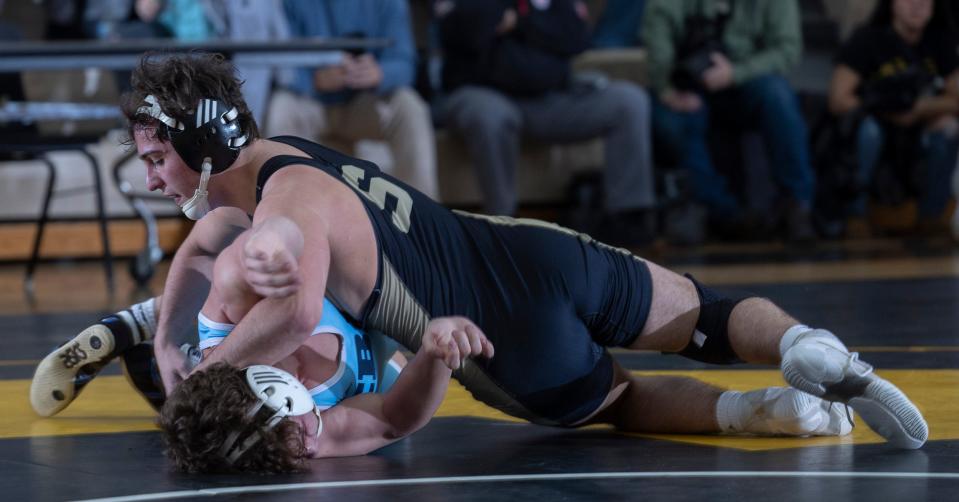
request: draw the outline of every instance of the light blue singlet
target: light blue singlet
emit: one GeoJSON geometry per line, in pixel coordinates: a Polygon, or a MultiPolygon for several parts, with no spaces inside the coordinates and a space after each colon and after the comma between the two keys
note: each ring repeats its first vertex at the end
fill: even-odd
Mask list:
{"type": "MultiPolygon", "coordinates": [[[[365,333],[352,326],[331,302],[324,298],[322,318],[313,331],[313,335],[331,333],[338,335],[342,342],[339,365],[334,375],[324,383],[309,390],[314,401],[321,410],[326,409],[349,397],[363,393],[386,392],[396,380],[402,368],[390,359],[400,346],[395,341],[377,332],[365,333]]],[[[201,313],[198,316],[199,350],[214,347],[223,341],[236,325],[214,322],[201,313]]]]}

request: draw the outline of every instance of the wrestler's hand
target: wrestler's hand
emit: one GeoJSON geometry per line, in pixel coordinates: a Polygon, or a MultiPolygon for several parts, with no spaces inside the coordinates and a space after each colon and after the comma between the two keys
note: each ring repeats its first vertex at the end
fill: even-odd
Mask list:
{"type": "Polygon", "coordinates": [[[494,347],[483,332],[471,321],[463,317],[441,317],[431,320],[427,327],[422,340],[421,349],[428,355],[442,361],[451,371],[460,368],[467,357],[481,357],[492,358],[494,354],[494,347]]]}
{"type": "Polygon", "coordinates": [[[244,278],[258,295],[268,298],[283,298],[294,294],[299,288],[301,282],[298,264],[298,256],[302,250],[302,236],[297,229],[291,230],[275,224],[267,228],[255,229],[244,245],[243,253],[244,267],[244,278]],[[298,241],[289,235],[297,231],[298,241]],[[299,243],[291,244],[294,240],[299,243]]]}
{"type": "Polygon", "coordinates": [[[165,347],[155,346],[154,351],[158,368],[163,385],[165,394],[169,396],[177,385],[185,379],[190,374],[193,365],[186,354],[178,348],[174,347],[165,347]]]}

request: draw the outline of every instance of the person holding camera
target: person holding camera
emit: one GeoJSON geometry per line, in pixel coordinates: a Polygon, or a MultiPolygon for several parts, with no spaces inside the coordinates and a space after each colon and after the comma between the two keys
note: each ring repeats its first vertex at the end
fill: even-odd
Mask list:
{"type": "Polygon", "coordinates": [[[679,167],[688,170],[693,199],[707,207],[711,225],[727,235],[744,236],[759,228],[757,218],[749,215],[729,185],[728,178],[716,170],[707,147],[707,134],[710,121],[720,119],[723,123],[757,130],[762,136],[769,158],[770,169],[775,180],[785,193],[782,206],[787,239],[794,242],[811,241],[815,236],[810,217],[815,191],[815,178],[809,158],[806,127],[795,95],[783,74],[800,59],[802,46],[798,5],[794,0],[649,0],[640,31],[648,53],[648,76],[653,97],[653,126],[658,145],[675,157],[679,167]]]}
{"type": "Polygon", "coordinates": [[[830,112],[841,117],[860,116],[855,141],[857,152],[857,193],[847,207],[848,221],[847,232],[869,231],[865,221],[867,190],[881,164],[891,167],[890,180],[918,193],[919,230],[934,231],[946,228],[940,219],[950,197],[951,179],[959,146],[959,60],[955,31],[950,28],[946,2],[930,0],[884,0],[878,4],[869,23],[858,30],[839,51],[830,86],[829,99],[830,112]],[[923,160],[917,167],[916,158],[923,160]]]}
{"type": "Polygon", "coordinates": [[[524,0],[438,0],[433,5],[444,56],[443,87],[447,94],[442,111],[444,124],[463,138],[470,153],[484,199],[482,211],[488,214],[514,216],[518,205],[515,178],[522,137],[549,143],[566,143],[600,137],[604,138],[603,207],[595,228],[579,229],[613,244],[630,248],[649,244],[655,236],[655,183],[652,163],[649,97],[644,89],[630,82],[609,79],[600,74],[576,75],[572,70],[571,59],[589,47],[588,11],[581,0],[528,1],[524,0]]]}
{"type": "Polygon", "coordinates": [[[439,194],[436,172],[436,151],[433,127],[429,107],[413,88],[416,56],[411,30],[411,21],[406,0],[289,0],[284,2],[291,32],[294,37],[337,37],[386,39],[389,43],[387,47],[371,51],[341,52],[339,63],[299,70],[291,88],[276,91],[272,95],[265,126],[267,136],[294,135],[336,146],[350,152],[356,142],[363,139],[383,140],[388,144],[393,161],[391,173],[436,200],[439,194]]]}

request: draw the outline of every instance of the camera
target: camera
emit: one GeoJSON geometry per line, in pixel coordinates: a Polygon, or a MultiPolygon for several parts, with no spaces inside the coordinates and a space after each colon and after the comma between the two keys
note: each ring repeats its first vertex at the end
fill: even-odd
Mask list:
{"type": "Polygon", "coordinates": [[[717,13],[713,16],[705,16],[701,14],[688,15],[684,20],[684,35],[677,45],[676,51],[677,57],[671,76],[671,82],[674,88],[684,91],[701,92],[706,92],[702,74],[712,65],[712,53],[726,53],[722,38],[725,25],[732,13],[732,2],[718,2],[717,7],[717,13]]]}
{"type": "MultiPolygon", "coordinates": [[[[885,112],[889,113],[904,112],[910,110],[918,98],[924,94],[933,94],[937,91],[936,78],[916,64],[912,64],[900,72],[863,83],[860,89],[860,94],[864,108],[871,112],[885,112]]],[[[940,80],[939,87],[942,85],[940,80]]]]}

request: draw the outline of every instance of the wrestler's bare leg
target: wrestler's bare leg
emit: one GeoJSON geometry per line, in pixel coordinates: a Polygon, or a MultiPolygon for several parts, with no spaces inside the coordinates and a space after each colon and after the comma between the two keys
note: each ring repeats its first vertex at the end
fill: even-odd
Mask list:
{"type": "MultiPolygon", "coordinates": [[[[782,363],[785,379],[794,387],[814,396],[851,405],[875,431],[887,438],[893,445],[905,448],[919,448],[928,437],[928,429],[919,411],[898,388],[872,373],[872,367],[859,361],[857,354],[850,354],[841,341],[828,331],[806,327],[765,298],[748,298],[736,304],[730,312],[726,328],[730,347],[742,361],[757,363],[782,363]]],[[[802,401],[805,396],[789,393],[767,393],[750,396],[726,394],[705,384],[668,377],[640,377],[618,374],[614,384],[629,383],[621,398],[600,417],[624,429],[664,433],[664,427],[676,433],[740,428],[743,422],[753,423],[749,417],[750,409],[765,406],[769,400],[791,400],[813,411],[820,407],[818,402],[802,401]]],[[[695,285],[689,279],[648,262],[653,286],[650,314],[641,334],[629,349],[678,352],[689,344],[699,319],[700,301],[695,285]]],[[[831,407],[828,413],[820,417],[821,424],[837,418],[831,407]]],[[[843,428],[831,427],[841,433],[843,428]]]]}

